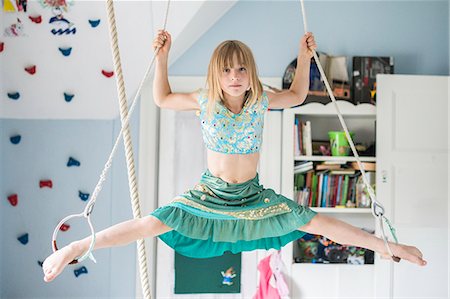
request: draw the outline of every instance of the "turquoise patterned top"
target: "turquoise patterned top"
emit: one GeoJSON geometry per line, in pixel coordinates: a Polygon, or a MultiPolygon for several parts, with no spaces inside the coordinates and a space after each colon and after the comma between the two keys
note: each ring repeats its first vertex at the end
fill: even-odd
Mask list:
{"type": "Polygon", "coordinates": [[[264,115],[268,108],[268,99],[267,95],[264,91],[260,100],[250,107],[244,106],[240,113],[235,114],[225,107],[221,101],[217,101],[213,115],[209,119],[207,113],[207,91],[202,89],[199,93],[200,114],[198,114],[201,121],[202,132],[205,145],[210,150],[222,153],[231,154],[247,154],[259,152],[261,146],[264,121],[264,115]]]}

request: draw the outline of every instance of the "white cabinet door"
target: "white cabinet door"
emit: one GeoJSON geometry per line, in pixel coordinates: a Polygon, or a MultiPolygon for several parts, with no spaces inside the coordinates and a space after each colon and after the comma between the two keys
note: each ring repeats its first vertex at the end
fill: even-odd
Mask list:
{"type": "Polygon", "coordinates": [[[399,242],[417,246],[423,252],[428,264],[425,268],[402,261],[399,264],[384,260],[376,260],[376,298],[449,298],[448,281],[448,259],[449,254],[448,241],[448,142],[448,109],[449,95],[448,90],[449,78],[433,76],[379,75],[377,79],[377,198],[386,207],[386,214],[392,221],[397,230],[399,242]]]}

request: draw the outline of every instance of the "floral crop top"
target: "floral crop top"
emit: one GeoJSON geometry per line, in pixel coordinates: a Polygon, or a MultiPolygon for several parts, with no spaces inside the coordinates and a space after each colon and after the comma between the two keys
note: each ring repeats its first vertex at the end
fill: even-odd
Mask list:
{"type": "Polygon", "coordinates": [[[225,107],[223,103],[219,101],[216,102],[216,106],[212,116],[208,119],[207,110],[207,91],[202,89],[199,93],[200,112],[196,114],[200,117],[204,143],[207,148],[213,151],[229,154],[249,154],[259,152],[261,146],[264,121],[264,115],[268,108],[268,99],[267,95],[264,91],[260,100],[250,107],[244,106],[240,113],[235,114],[225,107]]]}

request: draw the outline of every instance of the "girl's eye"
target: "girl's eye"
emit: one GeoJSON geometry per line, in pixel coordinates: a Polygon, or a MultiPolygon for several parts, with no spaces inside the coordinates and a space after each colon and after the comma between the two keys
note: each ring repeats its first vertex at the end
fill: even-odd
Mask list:
{"type": "Polygon", "coordinates": [[[246,68],[245,67],[241,67],[239,70],[242,72],[246,71],[246,68]]]}
{"type": "Polygon", "coordinates": [[[230,69],[228,68],[226,68],[224,69],[223,70],[224,73],[229,73],[230,71],[230,69]]]}

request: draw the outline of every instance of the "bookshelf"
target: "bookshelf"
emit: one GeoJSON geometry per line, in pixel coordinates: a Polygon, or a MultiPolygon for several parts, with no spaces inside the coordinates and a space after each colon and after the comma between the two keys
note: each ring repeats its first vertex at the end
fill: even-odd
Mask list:
{"type": "MultiPolygon", "coordinates": [[[[295,298],[303,298],[319,296],[326,297],[332,297],[337,294],[344,295],[342,291],[352,289],[353,295],[357,294],[362,297],[371,297],[373,292],[374,264],[355,265],[349,264],[327,264],[295,263],[295,257],[298,256],[299,246],[297,242],[293,242],[283,248],[283,260],[290,270],[292,295],[295,298]],[[349,280],[349,272],[353,278],[357,272],[358,280],[357,286],[349,280]],[[324,281],[332,283],[324,288],[324,281]],[[302,282],[297,283],[297,277],[302,277],[302,282]],[[320,284],[321,294],[317,293],[320,284]],[[351,285],[351,288],[344,288],[345,285],[351,285]],[[306,283],[303,279],[307,279],[311,283],[306,283]]],[[[328,131],[341,131],[342,127],[336,114],[334,104],[309,103],[299,107],[284,110],[282,118],[282,175],[281,186],[282,194],[295,200],[294,181],[294,167],[297,162],[313,161],[314,166],[326,162],[335,163],[339,162],[349,164],[357,160],[350,152],[350,156],[325,156],[316,154],[310,155],[295,153],[295,145],[296,139],[294,131],[294,126],[296,119],[311,122],[311,139],[324,141],[328,140],[328,131]]],[[[337,101],[339,108],[350,131],[355,133],[354,140],[356,144],[370,145],[375,142],[376,134],[376,106],[369,104],[354,105],[346,101],[337,101]]],[[[313,210],[340,219],[358,227],[375,230],[375,220],[369,208],[328,207],[312,207],[313,210]]],[[[361,162],[376,162],[376,156],[360,156],[361,162]]]]}

